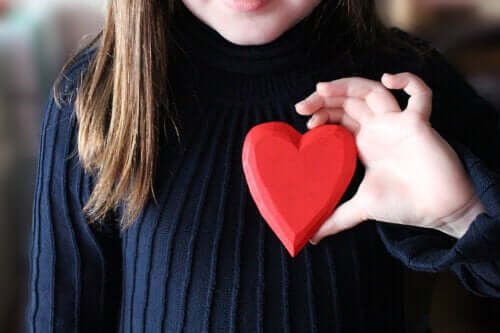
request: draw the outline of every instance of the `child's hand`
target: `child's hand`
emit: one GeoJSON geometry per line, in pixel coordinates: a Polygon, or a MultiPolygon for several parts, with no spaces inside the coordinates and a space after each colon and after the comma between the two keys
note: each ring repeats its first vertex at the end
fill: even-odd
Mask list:
{"type": "Polygon", "coordinates": [[[438,229],[457,238],[461,237],[475,217],[484,210],[464,169],[456,153],[438,133],[431,127],[429,120],[432,107],[432,91],[421,79],[409,72],[395,75],[383,75],[381,82],[355,77],[317,83],[316,91],[296,106],[297,112],[303,115],[313,115],[307,124],[310,129],[325,123],[340,123],[354,134],[360,159],[366,168],[365,176],[353,198],[339,206],[327,221],[321,227],[311,240],[314,244],[324,237],[354,226],[367,219],[438,229]],[[402,112],[395,98],[388,89],[404,89],[410,96],[407,108],[402,112]]]}

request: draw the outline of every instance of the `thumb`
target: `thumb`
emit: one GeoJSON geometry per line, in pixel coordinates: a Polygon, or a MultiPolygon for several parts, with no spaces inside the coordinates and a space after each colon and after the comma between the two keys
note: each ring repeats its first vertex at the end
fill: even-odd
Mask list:
{"type": "Polygon", "coordinates": [[[332,235],[344,230],[351,228],[362,222],[366,219],[366,215],[359,202],[358,197],[354,195],[354,197],[340,205],[334,212],[321,226],[315,234],[310,240],[310,244],[316,245],[320,240],[329,235],[332,235]]]}

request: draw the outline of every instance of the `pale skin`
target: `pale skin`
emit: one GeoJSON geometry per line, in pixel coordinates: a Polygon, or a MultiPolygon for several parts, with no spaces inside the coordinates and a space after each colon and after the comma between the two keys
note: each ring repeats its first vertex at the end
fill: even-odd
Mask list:
{"type": "Polygon", "coordinates": [[[197,17],[227,40],[234,44],[241,45],[260,45],[270,43],[292,27],[298,22],[308,16],[322,0],[271,0],[259,10],[244,12],[234,10],[227,6],[224,0],[182,0],[186,7],[197,17]]]}
{"type": "Polygon", "coordinates": [[[475,218],[486,210],[475,192],[472,183],[455,151],[432,127],[429,120],[432,109],[432,90],[417,76],[410,73],[401,73],[394,75],[385,74],[379,82],[357,77],[351,77],[317,84],[314,92],[295,106],[298,114],[311,116],[308,122],[309,129],[328,123],[340,124],[353,133],[358,149],[358,155],[365,168],[365,175],[355,195],[338,207],[311,239],[311,243],[316,244],[325,237],[353,227],[366,220],[371,220],[437,229],[456,238],[462,237],[475,218]],[[407,108],[402,111],[389,89],[403,89],[410,97],[407,108]]]}
{"type": "MultiPolygon", "coordinates": [[[[395,76],[384,76],[380,82],[359,78],[346,78],[317,84],[315,91],[297,106],[297,113],[311,116],[309,129],[328,123],[336,123],[344,126],[354,134],[360,158],[365,167],[365,176],[355,196],[338,207],[314,235],[311,241],[316,243],[325,237],[353,227],[366,220],[375,220],[437,229],[456,238],[461,238],[472,222],[484,209],[456,153],[428,122],[431,112],[432,91],[421,79],[411,73],[402,73],[395,76]],[[404,89],[411,97],[407,108],[403,113],[389,89],[404,89]]],[[[256,11],[242,12],[231,9],[221,0],[181,0],[191,12],[227,40],[237,45],[258,45],[270,43],[312,12],[322,0],[270,0],[267,5],[256,11]]]]}

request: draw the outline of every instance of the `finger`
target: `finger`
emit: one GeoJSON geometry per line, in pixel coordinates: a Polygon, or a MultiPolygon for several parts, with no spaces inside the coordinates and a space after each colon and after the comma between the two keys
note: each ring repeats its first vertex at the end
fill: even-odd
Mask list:
{"type": "Polygon", "coordinates": [[[316,87],[318,94],[325,97],[340,97],[344,96],[357,98],[365,100],[367,104],[375,114],[380,114],[388,112],[400,112],[401,110],[397,101],[390,91],[388,90],[379,82],[363,78],[355,77],[350,78],[345,78],[328,82],[319,82],[316,87]]]}
{"type": "Polygon", "coordinates": [[[412,112],[419,112],[429,120],[432,108],[432,91],[422,79],[411,73],[406,72],[393,75],[389,74],[383,74],[381,81],[388,89],[402,89],[410,96],[406,110],[412,112]]]}
{"type": "Polygon", "coordinates": [[[371,108],[367,105],[366,101],[361,99],[355,98],[346,98],[344,101],[342,106],[344,110],[352,119],[356,120],[359,124],[363,124],[363,123],[374,115],[374,113],[371,108]]]}
{"type": "Polygon", "coordinates": [[[310,115],[316,112],[322,108],[338,108],[342,107],[347,97],[338,97],[326,98],[319,95],[316,91],[300,102],[295,104],[296,112],[302,115],[310,115]]]}
{"type": "Polygon", "coordinates": [[[340,109],[334,111],[334,110],[329,111],[329,110],[324,109],[320,109],[320,110],[314,113],[308,121],[306,126],[310,129],[319,126],[328,122],[330,117],[329,112],[333,113],[332,118],[335,122],[341,119],[341,113],[344,111],[340,109]]]}
{"type": "Polygon", "coordinates": [[[322,239],[327,236],[335,234],[339,232],[353,227],[367,219],[362,206],[358,202],[356,195],[335,209],[334,213],[326,220],[315,234],[310,240],[311,243],[315,245],[322,239]]]}
{"type": "Polygon", "coordinates": [[[341,125],[347,129],[355,136],[357,136],[360,130],[360,124],[357,122],[344,112],[343,115],[342,119],[340,123],[341,125]]]}
{"type": "Polygon", "coordinates": [[[371,91],[374,86],[374,81],[358,77],[352,77],[350,78],[344,78],[331,81],[323,82],[318,82],[316,85],[316,90],[321,96],[330,97],[337,97],[346,96],[360,98],[364,99],[371,91]]]}
{"type": "MultiPolygon", "coordinates": [[[[365,100],[357,98],[343,97],[320,97],[324,99],[322,104],[322,108],[312,111],[311,114],[315,114],[321,110],[327,109],[334,110],[343,109],[351,118],[355,120],[359,123],[362,123],[369,118],[374,115],[373,111],[367,104],[365,100]]],[[[337,120],[331,120],[333,122],[337,120]]]]}
{"type": "Polygon", "coordinates": [[[328,123],[340,124],[348,130],[355,135],[357,135],[359,131],[360,127],[359,123],[352,119],[343,109],[339,108],[323,108],[313,114],[307,123],[307,128],[312,129],[323,124],[328,123]]]}
{"type": "Polygon", "coordinates": [[[360,123],[374,114],[370,107],[367,104],[365,100],[357,98],[345,97],[324,97],[323,108],[336,109],[340,108],[344,110],[348,113],[350,117],[360,122],[360,123]]]}
{"type": "Polygon", "coordinates": [[[305,99],[294,105],[297,113],[303,115],[310,115],[316,111],[324,106],[324,98],[318,94],[318,93],[314,92],[305,99]]]}

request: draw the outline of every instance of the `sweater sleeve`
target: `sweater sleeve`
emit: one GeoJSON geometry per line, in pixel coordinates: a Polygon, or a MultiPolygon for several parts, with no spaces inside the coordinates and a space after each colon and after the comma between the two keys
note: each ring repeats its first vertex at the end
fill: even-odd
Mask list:
{"type": "Polygon", "coordinates": [[[500,148],[500,137],[498,115],[497,111],[471,88],[461,74],[435,50],[430,61],[421,75],[433,91],[433,111],[430,123],[455,150],[474,185],[476,193],[487,210],[476,217],[466,232],[460,239],[456,239],[442,232],[430,229],[376,222],[378,232],[389,253],[400,260],[410,268],[415,270],[433,272],[448,270],[453,271],[469,291],[481,296],[500,297],[500,174],[499,170],[500,148]]]}
{"type": "MultiPolygon", "coordinates": [[[[121,250],[107,250],[102,246],[103,232],[89,226],[81,209],[89,197],[93,181],[91,175],[85,173],[79,161],[76,149],[77,126],[72,103],[66,103],[60,108],[51,94],[44,113],[37,166],[37,174],[32,214],[32,224],[30,262],[30,276],[26,317],[26,332],[99,332],[111,322],[103,320],[107,312],[104,303],[109,294],[105,288],[108,278],[107,274],[109,265],[121,261],[117,255],[121,250]]],[[[66,82],[63,86],[66,93],[74,93],[74,87],[66,82]]],[[[114,246],[119,248],[118,236],[112,237],[114,246]]],[[[77,77],[80,73],[73,71],[68,77],[77,77]]]]}

